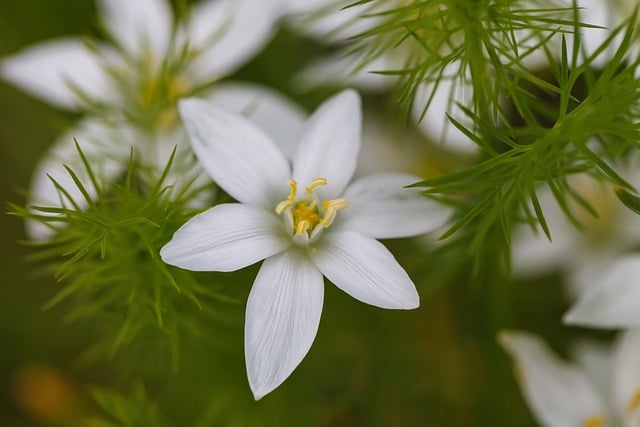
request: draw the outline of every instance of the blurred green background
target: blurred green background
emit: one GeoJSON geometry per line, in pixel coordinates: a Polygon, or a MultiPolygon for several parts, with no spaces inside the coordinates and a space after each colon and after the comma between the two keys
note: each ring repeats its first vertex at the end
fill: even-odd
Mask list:
{"type": "MultiPolygon", "coordinates": [[[[0,426],[31,426],[68,425],[74,411],[115,421],[92,404],[87,390],[93,386],[114,392],[112,400],[141,413],[139,420],[125,425],[277,426],[535,426],[522,400],[512,374],[510,362],[495,342],[495,333],[502,328],[526,329],[543,335],[557,349],[563,351],[567,336],[576,332],[560,327],[560,317],[566,307],[558,277],[513,284],[498,271],[492,247],[487,249],[487,268],[478,279],[471,276],[470,260],[453,253],[427,254],[418,240],[388,242],[392,251],[413,277],[422,297],[422,306],[413,312],[387,311],[361,304],[327,284],[324,311],[317,339],[303,363],[281,387],[258,403],[253,401],[246,379],[242,349],[242,328],[245,301],[255,269],[239,274],[238,284],[228,293],[244,303],[225,308],[225,321],[202,320],[209,342],[186,348],[178,370],[163,369],[152,350],[141,357],[145,370],[131,364],[127,382],[111,374],[121,365],[82,366],[76,358],[96,338],[94,325],[64,322],[65,305],[44,312],[41,307],[60,287],[39,266],[24,260],[30,249],[18,242],[25,238],[21,219],[4,214],[0,216],[1,257],[0,304],[0,426]]],[[[34,165],[57,135],[77,118],[72,114],[58,111],[0,81],[0,173],[4,212],[9,211],[8,202],[22,204],[34,165]]],[[[95,5],[89,0],[7,0],[0,3],[0,58],[34,43],[61,35],[97,35],[95,5]]],[[[263,53],[239,71],[237,78],[262,82],[287,93],[308,108],[316,106],[327,93],[297,94],[291,89],[287,77],[322,48],[283,29],[263,53]]],[[[394,103],[389,95],[366,98],[365,102],[385,110],[394,103]]]]}

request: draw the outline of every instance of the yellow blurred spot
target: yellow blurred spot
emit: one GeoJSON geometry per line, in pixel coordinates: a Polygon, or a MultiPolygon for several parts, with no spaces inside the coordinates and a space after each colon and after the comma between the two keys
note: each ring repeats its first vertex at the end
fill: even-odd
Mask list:
{"type": "Polygon", "coordinates": [[[78,390],[72,380],[54,366],[34,364],[20,368],[14,377],[12,387],[12,397],[18,407],[27,415],[33,419],[42,423],[51,424],[67,425],[73,420],[79,418],[81,407],[81,401],[78,390]]]}
{"type": "Polygon", "coordinates": [[[637,411],[636,410],[640,405],[640,389],[637,389],[627,405],[627,409],[629,413],[637,411]]]}
{"type": "Polygon", "coordinates": [[[588,419],[583,422],[583,427],[603,427],[605,424],[605,420],[602,416],[598,415],[590,417],[588,419]]]}

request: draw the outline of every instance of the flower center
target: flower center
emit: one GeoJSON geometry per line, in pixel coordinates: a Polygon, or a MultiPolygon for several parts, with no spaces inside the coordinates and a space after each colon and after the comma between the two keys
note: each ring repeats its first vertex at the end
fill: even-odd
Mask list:
{"type": "Polygon", "coordinates": [[[329,227],[335,219],[337,211],[347,207],[348,203],[347,198],[340,198],[321,201],[315,191],[319,187],[327,185],[327,178],[315,178],[305,189],[305,193],[298,198],[297,183],[294,179],[287,182],[290,188],[290,193],[286,200],[282,201],[277,205],[275,210],[278,215],[283,215],[285,219],[286,229],[292,233],[294,240],[298,241],[302,243],[306,243],[317,238],[323,229],[329,227]]]}
{"type": "Polygon", "coordinates": [[[176,105],[179,99],[191,95],[197,89],[191,80],[186,77],[186,58],[176,55],[169,51],[166,58],[161,60],[149,52],[144,52],[139,57],[127,58],[126,62],[115,64],[108,69],[109,73],[115,80],[119,94],[123,104],[119,109],[124,109],[128,119],[136,125],[146,130],[165,132],[171,131],[179,123],[176,105]]]}

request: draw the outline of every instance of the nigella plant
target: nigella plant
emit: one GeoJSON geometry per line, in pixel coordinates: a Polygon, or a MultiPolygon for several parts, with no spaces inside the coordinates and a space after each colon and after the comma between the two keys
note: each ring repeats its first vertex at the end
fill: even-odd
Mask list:
{"type": "Polygon", "coordinates": [[[299,145],[291,163],[269,137],[242,117],[225,111],[201,100],[191,99],[181,101],[180,108],[194,150],[203,166],[214,180],[240,203],[221,204],[193,218],[179,229],[161,252],[162,259],[169,264],[196,271],[234,271],[264,259],[253,285],[247,304],[245,326],[245,355],[250,386],[256,399],[260,399],[283,382],[303,359],[315,338],[323,305],[323,276],[356,299],[379,307],[393,309],[413,309],[419,306],[419,296],[412,281],[387,249],[375,239],[412,236],[431,231],[444,224],[450,214],[447,208],[402,186],[415,182],[415,177],[399,174],[381,174],[364,177],[349,184],[355,169],[361,136],[360,99],[354,91],[345,91],[326,101],[309,117],[301,133],[299,145]]]}

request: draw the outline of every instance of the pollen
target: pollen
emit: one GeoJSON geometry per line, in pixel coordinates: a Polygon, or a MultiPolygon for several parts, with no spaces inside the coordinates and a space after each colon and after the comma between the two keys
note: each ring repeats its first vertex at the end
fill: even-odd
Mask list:
{"type": "Polygon", "coordinates": [[[321,201],[315,191],[320,187],[327,185],[327,179],[320,177],[312,180],[305,189],[306,193],[299,197],[297,190],[298,186],[296,180],[289,180],[287,183],[290,189],[289,194],[286,199],[278,203],[274,211],[279,215],[285,215],[288,219],[286,223],[288,227],[292,227],[291,231],[293,235],[297,235],[306,236],[307,241],[314,238],[318,235],[321,229],[329,227],[334,221],[338,211],[347,207],[348,203],[346,198],[340,198],[321,201]]]}
{"type": "Polygon", "coordinates": [[[309,230],[313,230],[317,224],[321,222],[322,218],[318,215],[317,203],[314,199],[311,203],[301,201],[296,204],[291,211],[294,219],[294,228],[296,233],[305,232],[309,230]],[[303,226],[304,224],[304,228],[300,228],[303,226]]]}

